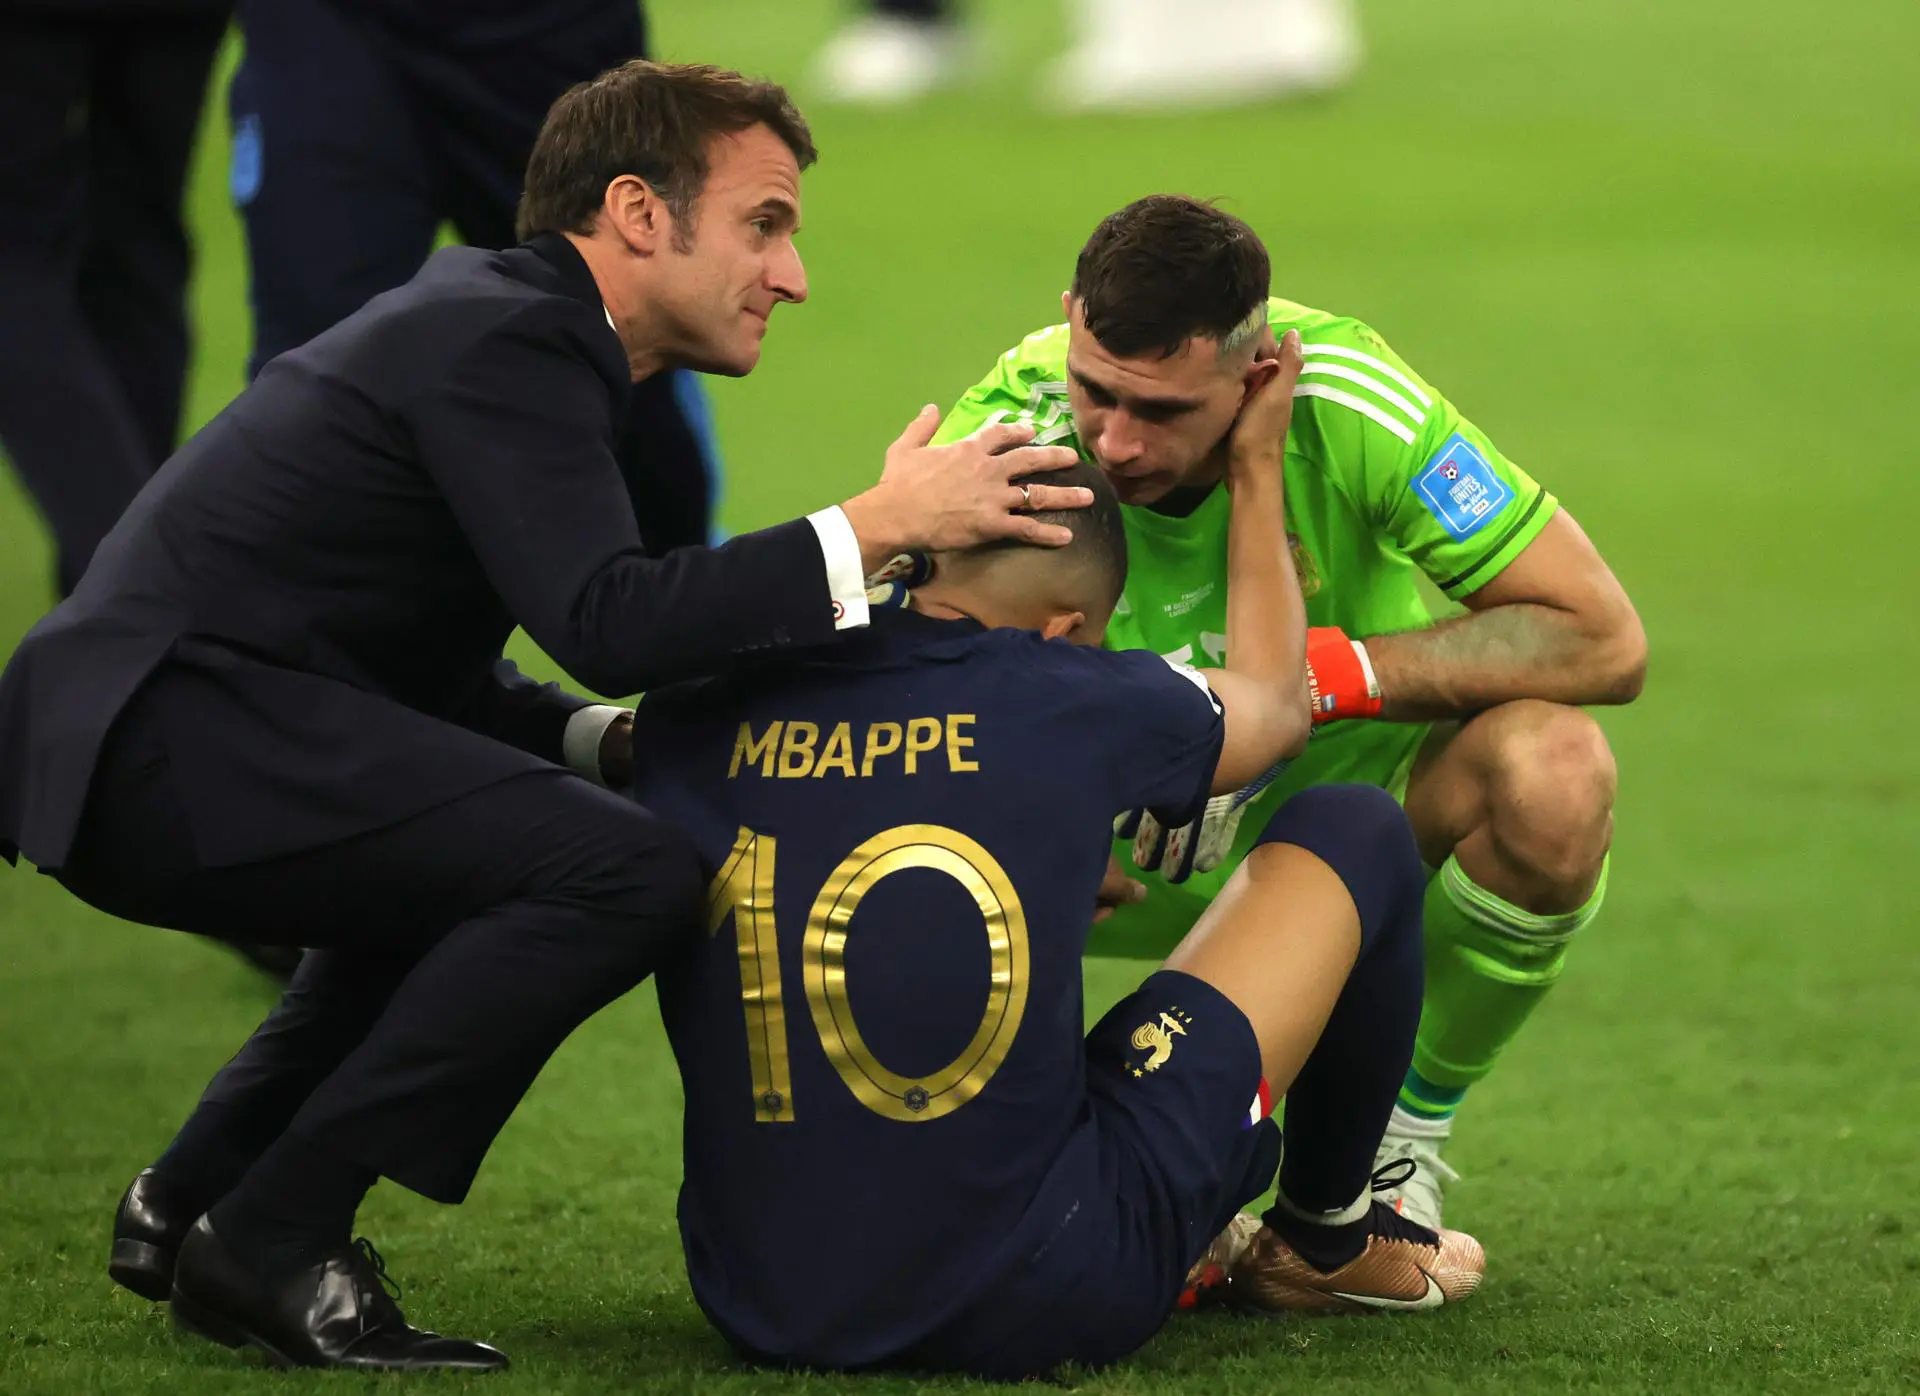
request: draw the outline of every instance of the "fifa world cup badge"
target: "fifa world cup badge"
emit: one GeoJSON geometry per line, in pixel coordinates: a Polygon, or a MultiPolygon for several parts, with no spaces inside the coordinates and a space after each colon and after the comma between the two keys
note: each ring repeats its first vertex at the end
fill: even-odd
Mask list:
{"type": "Polygon", "coordinates": [[[1298,534],[1289,532],[1287,537],[1303,600],[1316,596],[1322,587],[1322,579],[1314,559],[1298,534]]]}

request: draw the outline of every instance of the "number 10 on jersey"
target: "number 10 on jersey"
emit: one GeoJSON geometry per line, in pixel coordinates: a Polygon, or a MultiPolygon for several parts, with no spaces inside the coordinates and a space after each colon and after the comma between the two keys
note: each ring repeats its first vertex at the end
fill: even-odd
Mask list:
{"type": "MultiPolygon", "coordinates": [[[[1029,942],[1023,908],[1006,872],[981,845],[957,831],[939,825],[899,825],[863,842],[840,862],[812,902],[802,946],[802,978],[811,1017],[827,1059],[860,1104],[888,1119],[917,1123],[942,1117],[976,1096],[1002,1064],[1020,1027],[1028,994],[1029,942]],[[904,1077],[881,1064],[864,1042],[853,1017],[847,991],[845,951],[849,925],[866,893],[892,873],[919,868],[950,876],[971,896],[982,916],[990,954],[990,986],[985,1013],[967,1046],[948,1064],[923,1077],[904,1077]]],[[[775,912],[776,838],[742,828],[709,893],[708,932],[714,935],[731,917],[735,926],[756,1122],[781,1124],[796,1119],[775,912]]]]}

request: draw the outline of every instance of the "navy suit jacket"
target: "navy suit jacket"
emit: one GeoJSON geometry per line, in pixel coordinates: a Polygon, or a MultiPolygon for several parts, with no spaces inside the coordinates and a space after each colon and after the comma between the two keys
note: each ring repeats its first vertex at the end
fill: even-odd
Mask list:
{"type": "Polygon", "coordinates": [[[617,695],[722,668],[735,658],[834,639],[833,609],[819,539],[804,519],[736,539],[719,548],[689,547],[650,557],[615,452],[629,386],[627,363],[586,263],[563,237],[548,235],[508,250],[444,249],[414,279],[263,370],[257,380],[160,470],[105,541],[75,593],[31,630],[0,677],[0,850],[57,869],[70,849],[104,741],[117,715],[157,668],[169,672],[155,692],[196,855],[208,867],[256,860],[362,833],[558,759],[565,720],[584,702],[517,676],[500,653],[516,622],[584,687],[617,695]]]}

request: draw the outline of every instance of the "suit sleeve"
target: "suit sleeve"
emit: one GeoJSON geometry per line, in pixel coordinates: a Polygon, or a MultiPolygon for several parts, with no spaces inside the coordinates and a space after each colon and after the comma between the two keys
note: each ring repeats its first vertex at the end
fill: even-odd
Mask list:
{"type": "Polygon", "coordinates": [[[474,689],[466,704],[454,714],[454,720],[468,729],[497,739],[535,756],[559,764],[564,762],[566,729],[575,714],[593,705],[590,700],[571,694],[552,683],[540,683],[524,675],[512,661],[501,658],[474,689]]]}
{"type": "Polygon", "coordinates": [[[686,547],[649,559],[615,456],[611,395],[561,306],[541,304],[520,312],[474,342],[438,385],[408,410],[418,457],[441,491],[493,585],[520,626],[577,682],[600,693],[623,694],[713,670],[738,657],[833,639],[836,619],[819,533],[804,519],[741,536],[718,548],[686,547]]]}

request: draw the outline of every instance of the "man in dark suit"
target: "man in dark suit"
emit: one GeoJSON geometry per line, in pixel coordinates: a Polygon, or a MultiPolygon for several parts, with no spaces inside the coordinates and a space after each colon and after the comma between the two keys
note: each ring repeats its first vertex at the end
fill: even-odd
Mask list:
{"type": "Polygon", "coordinates": [[[629,382],[674,365],[737,375],[751,371],[774,305],[806,298],[794,236],[811,135],[781,89],[717,70],[632,62],[574,90],[555,105],[529,166],[520,248],[440,252],[413,281],[266,368],[253,386],[169,462],[104,542],[77,592],[29,634],[0,678],[0,852],[19,851],[92,905],[138,922],[314,946],[283,1002],[220,1074],[167,1152],[130,1187],[115,1224],[115,1278],[171,1304],[181,1326],[291,1363],[383,1368],[504,1366],[495,1349],[412,1329],[385,1291],[378,1253],[347,1241],[360,1199],[379,1175],[440,1201],[458,1202],[523,1091],[572,1027],[641,980],[696,923],[705,888],[682,834],[595,783],[625,762],[623,715],[519,678],[500,656],[515,622],[584,686],[622,694],[786,647],[824,644],[866,620],[863,573],[897,551],[1016,537],[1063,543],[1067,531],[1018,512],[1086,504],[1087,491],[1012,487],[1011,476],[1069,461],[1067,449],[1025,446],[1030,429],[1002,425],[949,448],[927,448],[937,414],[926,408],[889,452],[879,485],[840,506],[712,548],[648,557],[612,451],[629,382]]]}

